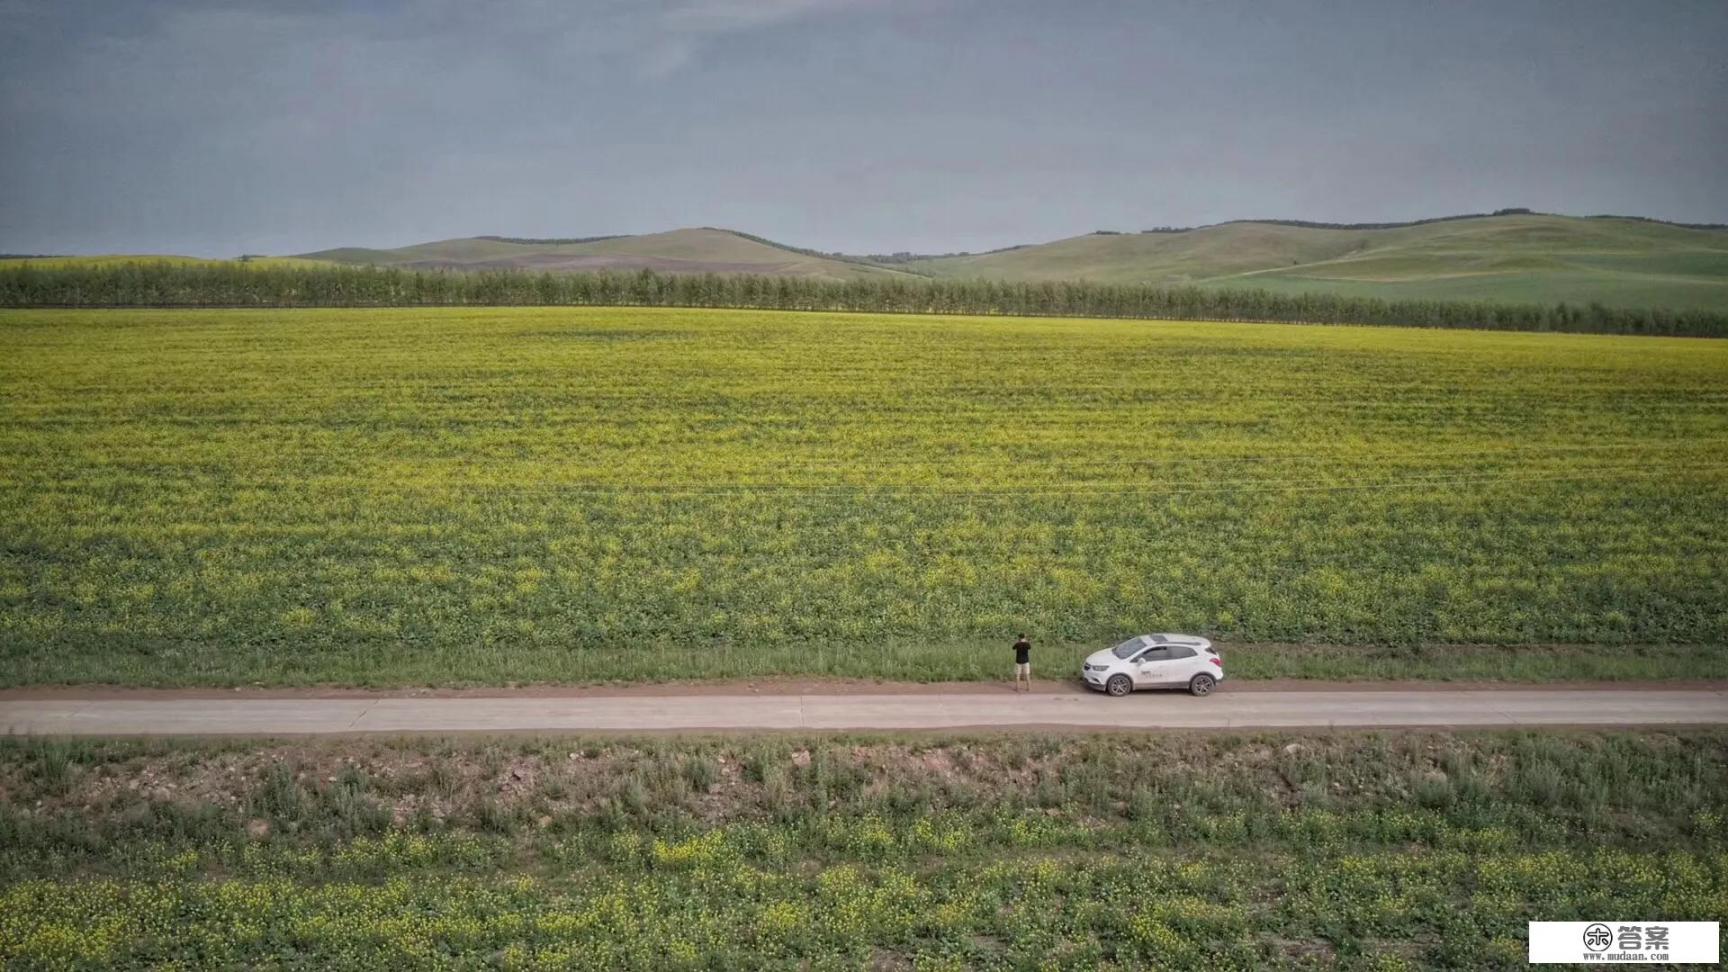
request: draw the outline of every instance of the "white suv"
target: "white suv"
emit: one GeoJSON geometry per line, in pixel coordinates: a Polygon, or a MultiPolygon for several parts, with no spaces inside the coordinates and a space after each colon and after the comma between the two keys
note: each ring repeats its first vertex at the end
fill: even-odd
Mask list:
{"type": "Polygon", "coordinates": [[[1148,634],[1131,638],[1112,648],[1095,652],[1082,664],[1082,676],[1087,686],[1117,697],[1125,696],[1137,688],[1185,687],[1195,696],[1206,696],[1225,678],[1222,659],[1207,638],[1181,634],[1148,634]]]}

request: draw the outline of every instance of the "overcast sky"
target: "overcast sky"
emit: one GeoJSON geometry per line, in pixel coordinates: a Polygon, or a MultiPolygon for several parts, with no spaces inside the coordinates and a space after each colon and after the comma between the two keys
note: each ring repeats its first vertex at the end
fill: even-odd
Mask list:
{"type": "Polygon", "coordinates": [[[1579,214],[1610,212],[1705,222],[1728,222],[1728,3],[1723,0],[1363,0],[1214,2],[871,0],[0,0],[0,252],[288,253],[344,244],[389,246],[462,235],[581,236],[715,224],[828,251],[973,250],[1087,233],[1258,217],[1377,222],[1516,206],[1579,214]]]}

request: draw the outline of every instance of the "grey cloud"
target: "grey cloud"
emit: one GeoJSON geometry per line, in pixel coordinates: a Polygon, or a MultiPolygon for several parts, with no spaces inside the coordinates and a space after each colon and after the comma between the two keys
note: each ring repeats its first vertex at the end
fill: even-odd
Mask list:
{"type": "Polygon", "coordinates": [[[1512,205],[1576,212],[1617,211],[1688,220],[1727,221],[1728,87],[1728,5],[1677,0],[1651,5],[1569,0],[1122,4],[1100,0],[681,0],[352,2],[0,0],[0,251],[291,252],[345,243],[394,244],[460,234],[579,235],[723,224],[822,249],[977,249],[1089,231],[1256,216],[1358,220],[1407,218],[1512,205]]]}

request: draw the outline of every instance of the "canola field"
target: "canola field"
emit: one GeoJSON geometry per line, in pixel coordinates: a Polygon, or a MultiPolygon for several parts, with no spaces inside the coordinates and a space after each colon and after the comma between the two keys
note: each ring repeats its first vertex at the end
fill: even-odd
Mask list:
{"type": "MultiPolygon", "coordinates": [[[[207,882],[186,875],[225,863],[219,855],[184,852],[165,878],[0,884],[0,956],[15,956],[18,968],[232,968],[596,970],[737,969],[1115,969],[1240,970],[1341,967],[1400,972],[1427,968],[1524,968],[1525,914],[1579,915],[1618,907],[1683,916],[1667,920],[1717,920],[1728,892],[1728,853],[1489,850],[1315,855],[1213,856],[1136,851],[1109,855],[1026,853],[1041,837],[1002,850],[1002,862],[839,864],[804,878],[778,858],[752,860],[717,830],[713,839],[621,842],[616,869],[593,875],[592,847],[553,845],[577,878],[440,875],[426,867],[383,880],[310,882],[267,875],[273,862],[253,854],[263,876],[207,882]]],[[[398,853],[467,863],[474,841],[411,839],[359,842],[354,856],[398,853]]],[[[883,840],[892,848],[901,835],[882,827],[883,840]]],[[[737,843],[760,842],[760,827],[737,843]]]]}
{"type": "Polygon", "coordinates": [[[1015,632],[1032,633],[1042,663],[1066,675],[1077,652],[1138,631],[1193,630],[1223,641],[1234,675],[1570,677],[1728,676],[1728,344],[1712,340],[1264,325],[609,308],[0,311],[0,681],[185,684],[476,683],[810,674],[936,679],[995,677],[1015,632]]]}

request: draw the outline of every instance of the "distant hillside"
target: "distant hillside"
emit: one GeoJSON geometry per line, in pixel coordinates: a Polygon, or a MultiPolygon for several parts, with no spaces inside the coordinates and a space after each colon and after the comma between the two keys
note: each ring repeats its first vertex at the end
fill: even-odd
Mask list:
{"type": "Polygon", "coordinates": [[[232,260],[168,254],[104,254],[100,255],[25,255],[1,257],[8,265],[21,264],[39,268],[97,267],[139,264],[163,264],[181,266],[221,266],[231,264],[241,264],[255,268],[314,267],[326,265],[325,261],[298,257],[247,256],[232,260]]]}
{"type": "Polygon", "coordinates": [[[1320,292],[1372,297],[1590,303],[1624,307],[1728,308],[1728,232],[1625,217],[1576,217],[1515,213],[1425,221],[1382,228],[1335,228],[1287,222],[1234,222],[1192,229],[1126,233],[1103,233],[979,254],[910,260],[900,267],[937,277],[1032,281],[1087,280],[1104,282],[1265,289],[1283,293],[1320,292]]]}
{"type": "MultiPolygon", "coordinates": [[[[825,281],[939,279],[1032,282],[1074,281],[1233,290],[1261,289],[1281,294],[1315,293],[1400,300],[1453,300],[1728,311],[1728,229],[1621,216],[1575,217],[1507,210],[1396,223],[1333,224],[1293,220],[1235,221],[1194,228],[1163,227],[1130,233],[1107,232],[974,254],[851,256],[795,247],[733,230],[705,227],[642,235],[539,238],[484,236],[437,241],[392,249],[338,248],[290,257],[244,257],[253,266],[303,266],[317,262],[419,269],[702,273],[763,275],[825,281]]],[[[3,261],[47,267],[162,261],[193,264],[226,262],[175,256],[114,255],[71,257],[20,257],[3,261]]]]}
{"type": "Polygon", "coordinates": [[[726,229],[692,228],[645,235],[585,238],[578,240],[533,240],[492,236],[453,239],[391,249],[337,248],[302,255],[306,258],[346,263],[425,269],[568,271],[628,270],[648,269],[671,273],[755,274],[837,280],[904,276],[904,271],[794,249],[726,229]]]}

